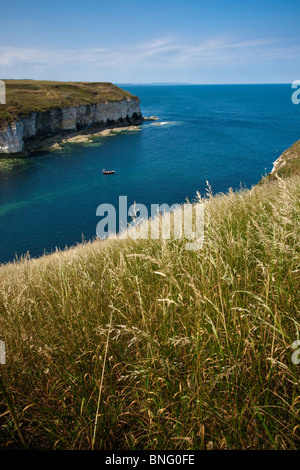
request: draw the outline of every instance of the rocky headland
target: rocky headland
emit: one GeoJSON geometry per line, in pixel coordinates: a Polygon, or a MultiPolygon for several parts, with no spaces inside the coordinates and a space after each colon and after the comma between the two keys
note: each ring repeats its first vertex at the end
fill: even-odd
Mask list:
{"type": "Polygon", "coordinates": [[[0,116],[0,156],[17,155],[53,145],[63,141],[89,141],[88,135],[98,135],[107,129],[110,133],[118,128],[130,128],[141,123],[143,119],[141,111],[139,98],[109,83],[80,83],[42,82],[9,80],[7,89],[11,88],[6,105],[1,105],[0,116]]]}
{"type": "Polygon", "coordinates": [[[281,154],[273,163],[273,167],[270,173],[261,179],[260,183],[277,180],[275,179],[280,178],[284,178],[296,175],[300,175],[300,140],[299,140],[281,154]]]}

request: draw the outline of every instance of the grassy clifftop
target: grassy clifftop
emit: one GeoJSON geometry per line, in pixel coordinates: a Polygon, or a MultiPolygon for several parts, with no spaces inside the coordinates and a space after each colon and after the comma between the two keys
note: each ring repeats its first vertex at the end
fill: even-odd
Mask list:
{"type": "Polygon", "coordinates": [[[300,336],[299,295],[300,176],[256,186],[253,190],[207,198],[206,202],[204,247],[198,251],[186,251],[185,241],[171,240],[113,240],[91,243],[46,257],[0,267],[0,339],[5,341],[7,349],[7,365],[0,365],[0,412],[2,423],[0,442],[2,448],[112,449],[296,449],[299,445],[299,366],[292,362],[292,343],[300,336]]]}
{"type": "Polygon", "coordinates": [[[44,111],[51,108],[74,106],[108,101],[121,100],[127,97],[134,98],[130,93],[108,82],[69,82],[47,81],[25,80],[4,80],[6,87],[6,105],[0,105],[0,124],[5,122],[14,120],[18,115],[25,116],[29,114],[33,111],[44,111]]]}
{"type": "Polygon", "coordinates": [[[300,140],[299,140],[289,148],[285,151],[282,154],[276,161],[273,168],[272,172],[264,178],[263,178],[262,182],[273,181],[277,179],[277,177],[284,178],[294,175],[300,175],[300,140]]]}

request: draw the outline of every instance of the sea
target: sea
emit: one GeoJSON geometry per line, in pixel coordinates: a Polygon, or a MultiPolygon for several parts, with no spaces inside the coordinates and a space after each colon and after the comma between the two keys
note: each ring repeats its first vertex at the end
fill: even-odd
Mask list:
{"type": "Polygon", "coordinates": [[[231,188],[235,190],[250,188],[272,169],[272,164],[284,150],[300,139],[300,107],[292,103],[291,97],[294,90],[288,84],[276,85],[124,85],[121,87],[140,97],[143,116],[157,115],[159,121],[145,121],[138,132],[127,132],[95,139],[92,144],[66,144],[63,149],[50,152],[40,152],[29,158],[0,159],[0,263],[10,262],[23,256],[36,257],[95,238],[97,224],[100,220],[96,213],[98,206],[109,203],[118,210],[120,196],[127,196],[128,207],[135,202],[150,208],[151,204],[171,204],[193,201],[198,190],[203,196],[209,183],[214,194],[225,193],[231,188]],[[102,169],[115,170],[115,175],[102,175],[102,169]]]}

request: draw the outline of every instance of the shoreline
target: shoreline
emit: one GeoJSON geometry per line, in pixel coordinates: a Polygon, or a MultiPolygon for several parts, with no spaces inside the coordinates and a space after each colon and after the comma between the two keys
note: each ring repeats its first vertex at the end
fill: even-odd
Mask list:
{"type": "Polygon", "coordinates": [[[155,116],[145,117],[141,116],[141,118],[132,122],[127,125],[123,123],[118,124],[114,123],[109,126],[98,125],[96,124],[80,130],[61,133],[53,135],[49,137],[40,136],[26,142],[26,148],[23,152],[11,153],[0,153],[0,160],[19,158],[29,158],[38,152],[49,152],[62,149],[64,144],[73,143],[92,143],[95,138],[112,136],[117,135],[120,133],[135,132],[139,132],[141,129],[142,122],[153,121],[158,121],[159,117],[155,116]]]}
{"type": "Polygon", "coordinates": [[[120,125],[104,126],[106,127],[95,125],[88,128],[77,131],[58,134],[48,137],[35,138],[31,143],[26,141],[27,147],[23,152],[0,154],[0,160],[16,158],[29,158],[38,152],[53,151],[62,149],[64,144],[73,143],[92,143],[94,138],[112,136],[124,132],[137,132],[141,130],[140,126],[144,120],[143,118],[135,123],[129,124],[128,126],[120,125]]]}
{"type": "Polygon", "coordinates": [[[112,136],[117,135],[123,132],[139,132],[141,129],[140,124],[133,124],[135,125],[123,126],[117,126],[106,128],[100,130],[88,131],[80,131],[69,134],[65,136],[54,136],[54,142],[49,146],[44,146],[38,149],[42,151],[46,150],[50,151],[62,149],[64,144],[75,143],[75,144],[84,143],[92,143],[95,138],[112,136]]]}

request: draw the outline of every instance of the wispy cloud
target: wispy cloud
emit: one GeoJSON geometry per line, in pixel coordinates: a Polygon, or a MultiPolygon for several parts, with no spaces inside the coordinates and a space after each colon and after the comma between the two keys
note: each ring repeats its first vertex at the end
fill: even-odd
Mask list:
{"type": "Polygon", "coordinates": [[[87,77],[90,70],[91,75],[98,71],[102,74],[109,72],[111,76],[115,73],[128,77],[128,69],[134,77],[137,70],[146,69],[159,70],[172,71],[179,68],[200,67],[207,67],[237,65],[242,62],[255,62],[280,59],[300,59],[300,46],[283,42],[276,38],[241,40],[228,36],[210,38],[195,44],[183,42],[174,37],[165,37],[155,38],[147,42],[131,46],[115,48],[63,49],[59,50],[53,49],[28,48],[4,46],[0,47],[0,77],[8,77],[21,78],[31,73],[33,78],[38,78],[56,75],[57,79],[66,79],[67,69],[69,73],[67,79],[71,79],[75,69],[77,77],[81,69],[87,77]],[[63,77],[59,75],[63,69],[63,77]]]}

